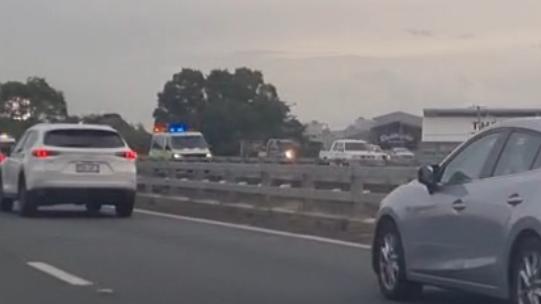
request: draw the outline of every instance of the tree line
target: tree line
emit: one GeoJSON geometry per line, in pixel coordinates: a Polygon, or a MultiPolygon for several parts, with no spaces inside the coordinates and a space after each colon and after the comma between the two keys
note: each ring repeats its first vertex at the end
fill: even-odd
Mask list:
{"type": "MultiPolygon", "coordinates": [[[[200,71],[192,69],[183,69],[167,81],[157,96],[157,106],[152,114],[155,122],[164,123],[183,122],[192,129],[202,131],[216,155],[237,155],[242,141],[265,141],[270,138],[292,138],[302,142],[303,125],[291,113],[290,105],[279,97],[276,87],[266,82],[261,72],[245,68],[240,68],[231,72],[227,70],[213,70],[207,75],[200,71]]],[[[17,137],[29,127],[40,122],[77,122],[107,124],[118,130],[128,142],[132,148],[142,153],[147,152],[150,141],[150,135],[141,124],[135,125],[128,123],[117,113],[78,116],[69,114],[66,100],[62,91],[52,87],[43,77],[29,77],[26,82],[10,81],[0,84],[0,131],[7,132],[17,137]]]]}
{"type": "Polygon", "coordinates": [[[301,140],[304,127],[291,113],[290,105],[280,98],[275,86],[264,81],[263,73],[246,68],[239,68],[232,72],[225,70],[213,70],[207,76],[198,70],[184,69],[173,75],[172,79],[166,82],[162,90],[158,95],[158,103],[153,115],[156,122],[184,122],[194,129],[202,131],[209,142],[214,152],[220,155],[234,155],[239,153],[241,141],[265,141],[271,138],[290,138],[301,140]]]}

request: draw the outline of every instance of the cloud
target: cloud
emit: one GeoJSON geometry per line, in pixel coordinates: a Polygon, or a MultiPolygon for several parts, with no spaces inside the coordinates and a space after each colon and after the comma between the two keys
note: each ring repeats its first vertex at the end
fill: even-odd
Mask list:
{"type": "Polygon", "coordinates": [[[406,32],[410,34],[411,35],[421,37],[434,37],[435,35],[432,31],[424,29],[406,29],[406,32]]]}
{"type": "Polygon", "coordinates": [[[12,79],[23,80],[30,75],[40,75],[65,92],[71,113],[85,113],[101,111],[118,111],[133,121],[150,122],[157,93],[172,74],[187,66],[204,70],[245,66],[260,69],[268,80],[276,84],[283,99],[298,103],[293,111],[307,121],[316,118],[336,124],[345,123],[359,115],[369,116],[398,108],[418,113],[424,105],[457,104],[464,100],[495,102],[503,95],[509,100],[521,100],[535,104],[541,99],[536,83],[541,60],[539,38],[541,34],[541,0],[462,0],[450,1],[418,0],[333,0],[181,0],[92,0],[0,0],[0,82],[12,79]],[[461,77],[474,84],[468,87],[461,84],[461,77]],[[498,57],[492,55],[503,50],[507,53],[498,57]]]}
{"type": "Polygon", "coordinates": [[[472,33],[462,33],[464,34],[460,34],[456,36],[456,38],[465,40],[472,39],[473,39],[477,36],[472,33]]]}

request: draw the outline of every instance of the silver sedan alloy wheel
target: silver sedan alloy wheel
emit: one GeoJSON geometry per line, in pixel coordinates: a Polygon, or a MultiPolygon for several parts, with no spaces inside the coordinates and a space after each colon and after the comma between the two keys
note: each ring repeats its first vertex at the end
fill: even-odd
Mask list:
{"type": "Polygon", "coordinates": [[[541,304],[541,254],[537,252],[530,252],[523,256],[518,270],[517,289],[517,296],[518,298],[516,302],[520,304],[541,304]]]}
{"type": "Polygon", "coordinates": [[[391,234],[386,234],[383,239],[380,245],[379,254],[379,274],[381,277],[381,282],[384,288],[389,291],[393,290],[395,288],[398,281],[400,269],[399,260],[399,256],[397,248],[397,240],[395,235],[391,234]]]}

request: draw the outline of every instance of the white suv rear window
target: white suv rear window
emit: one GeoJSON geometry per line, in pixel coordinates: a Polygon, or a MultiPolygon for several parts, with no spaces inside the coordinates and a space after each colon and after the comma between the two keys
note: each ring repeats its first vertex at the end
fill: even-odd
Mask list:
{"type": "Polygon", "coordinates": [[[46,133],[44,139],[44,144],[48,146],[82,148],[115,148],[124,147],[124,143],[120,136],[115,132],[104,130],[74,129],[63,129],[59,130],[54,130],[46,133]]]}

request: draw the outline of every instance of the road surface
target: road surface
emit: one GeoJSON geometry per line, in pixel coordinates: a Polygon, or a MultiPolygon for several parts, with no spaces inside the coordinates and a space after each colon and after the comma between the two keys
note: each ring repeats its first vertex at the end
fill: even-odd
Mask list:
{"type": "MultiPolygon", "coordinates": [[[[23,219],[13,214],[0,214],[0,303],[79,303],[117,303],[126,304],[149,303],[202,303],[207,304],[222,303],[281,303],[332,304],[388,303],[380,297],[369,263],[369,250],[336,244],[195,222],[174,218],[138,213],[131,219],[118,219],[108,215],[90,217],[78,209],[63,210],[57,208],[46,210],[36,219],[23,219]]],[[[489,299],[456,293],[430,289],[420,303],[485,303],[497,303],[489,299]]]]}

